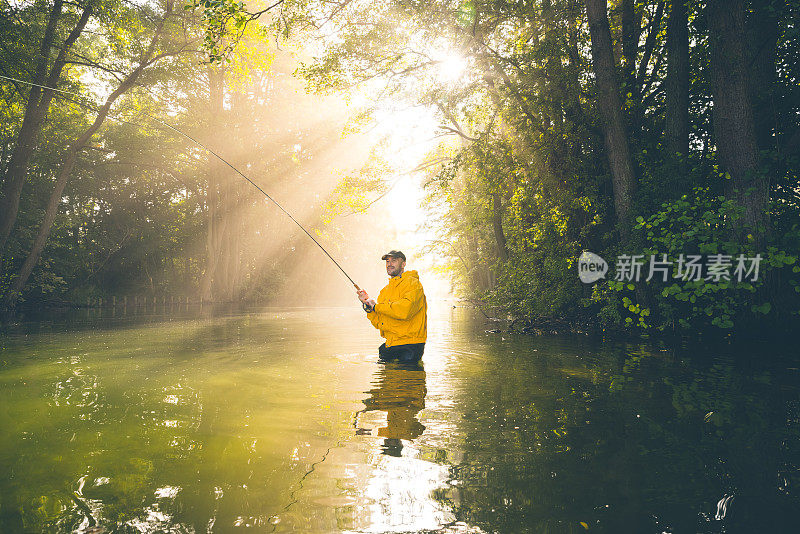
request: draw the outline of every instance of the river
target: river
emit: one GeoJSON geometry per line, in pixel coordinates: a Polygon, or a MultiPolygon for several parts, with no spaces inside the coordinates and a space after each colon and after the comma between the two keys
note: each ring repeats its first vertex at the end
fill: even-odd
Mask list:
{"type": "Polygon", "coordinates": [[[226,313],[158,308],[147,313],[82,311],[47,320],[5,326],[0,339],[0,531],[6,532],[750,532],[788,531],[796,527],[800,476],[800,371],[796,348],[762,344],[666,346],[655,342],[622,342],[583,337],[545,337],[486,332],[502,327],[482,320],[473,310],[442,305],[431,309],[428,343],[421,368],[377,363],[378,336],[358,308],[256,309],[226,313]]]}

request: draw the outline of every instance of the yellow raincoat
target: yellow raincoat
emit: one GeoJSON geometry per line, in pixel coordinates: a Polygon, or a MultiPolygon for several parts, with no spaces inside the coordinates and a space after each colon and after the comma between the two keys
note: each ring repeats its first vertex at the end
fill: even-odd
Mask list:
{"type": "Polygon", "coordinates": [[[380,331],[380,335],[386,339],[386,347],[408,344],[425,343],[427,336],[427,304],[424,292],[416,270],[405,271],[401,276],[392,277],[387,285],[380,291],[374,311],[367,314],[372,324],[380,331]]]}

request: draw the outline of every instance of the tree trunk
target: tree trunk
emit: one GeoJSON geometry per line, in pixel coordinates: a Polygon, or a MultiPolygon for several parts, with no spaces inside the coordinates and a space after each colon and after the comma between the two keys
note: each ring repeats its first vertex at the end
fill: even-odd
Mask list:
{"type": "Polygon", "coordinates": [[[636,78],[636,61],[638,57],[638,45],[641,28],[635,13],[634,0],[622,0],[621,4],[622,42],[622,69],[624,86],[622,91],[624,103],[629,101],[630,107],[628,115],[630,131],[635,135],[641,125],[640,114],[640,106],[641,98],[636,78]]]}
{"type": "Polygon", "coordinates": [[[244,232],[244,218],[241,210],[246,209],[248,196],[248,191],[243,189],[245,184],[240,183],[235,189],[235,205],[232,211],[233,223],[230,227],[229,233],[231,242],[229,258],[229,272],[230,276],[229,285],[229,300],[237,299],[240,295],[243,283],[243,277],[244,267],[242,249],[242,236],[244,232]]]}
{"type": "Polygon", "coordinates": [[[502,213],[503,215],[502,201],[499,193],[492,193],[493,205],[492,222],[493,226],[493,230],[499,258],[503,263],[507,262],[509,257],[506,238],[503,231],[502,222],[502,213]]]}
{"type": "Polygon", "coordinates": [[[26,180],[28,166],[35,149],[40,131],[45,117],[55,93],[51,88],[57,84],[66,63],[66,54],[83,31],[93,10],[91,3],[84,9],[79,20],[66,39],[48,74],[47,64],[51,49],[54,45],[56,27],[64,0],[56,0],[51,11],[40,49],[36,73],[33,83],[44,86],[31,88],[21,128],[3,182],[3,190],[0,199],[0,251],[3,250],[17,218],[21,193],[26,180]]]}
{"type": "Polygon", "coordinates": [[[682,176],[685,176],[686,168],[685,162],[689,151],[689,57],[688,22],[686,0],[673,0],[669,17],[667,32],[667,78],[665,82],[666,114],[665,119],[665,136],[667,148],[670,157],[676,162],[682,176]]]}
{"type": "MultiPolygon", "coordinates": [[[[223,271],[219,267],[222,262],[222,246],[225,234],[226,215],[224,210],[223,179],[224,170],[220,161],[209,154],[208,184],[206,192],[207,218],[206,241],[206,264],[200,287],[200,298],[204,301],[211,301],[220,296],[214,293],[219,288],[219,284],[215,283],[218,271],[223,271]]],[[[221,146],[223,135],[223,109],[225,74],[222,67],[209,66],[208,70],[209,90],[210,130],[214,143],[217,148],[221,146]]]]}
{"type": "MultiPolygon", "coordinates": [[[[43,106],[45,99],[49,105],[48,97],[52,98],[53,91],[34,85],[28,94],[28,100],[19,133],[3,181],[3,193],[0,199],[0,245],[0,251],[3,249],[16,219],[19,208],[19,199],[25,180],[25,174],[36,144],[36,138],[44,118],[45,110],[43,106]]],[[[44,85],[47,80],[47,64],[50,58],[50,48],[52,48],[57,24],[64,4],[63,0],[56,0],[53,4],[42,39],[33,84],[44,85]]]]}
{"type": "Polygon", "coordinates": [[[751,76],[750,92],[753,109],[756,141],[759,151],[775,149],[777,132],[774,132],[776,121],[774,102],[774,94],[776,82],[776,73],[777,43],[779,28],[780,10],[784,7],[782,2],[766,2],[762,4],[756,2],[746,23],[749,47],[747,52],[748,70],[751,76]]]}
{"type": "Polygon", "coordinates": [[[223,198],[225,225],[224,237],[220,244],[218,262],[213,290],[216,299],[227,302],[232,301],[237,283],[236,267],[239,259],[238,247],[239,231],[239,219],[234,200],[230,191],[225,191],[223,198]]]}
{"type": "Polygon", "coordinates": [[[156,45],[162,31],[167,15],[166,13],[159,24],[145,54],[138,65],[107,98],[104,104],[99,110],[94,122],[73,144],[69,149],[65,160],[57,176],[54,188],[49,199],[44,218],[30,251],[4,299],[4,307],[13,308],[33,269],[40,258],[49,237],[58,209],[66,183],[74,167],[80,152],[104,122],[114,102],[134,85],[144,69],[149,65],[149,60],[154,54],[156,45]]]}
{"type": "Polygon", "coordinates": [[[725,183],[726,195],[744,206],[744,218],[741,230],[751,234],[758,244],[766,231],[768,220],[767,208],[769,193],[767,177],[756,173],[759,159],[752,104],[750,98],[750,84],[747,58],[742,39],[744,32],[744,9],[743,0],[714,0],[709,2],[709,36],[711,51],[711,67],[713,95],[713,120],[715,140],[721,166],[732,178],[725,183]]]}
{"type": "Polygon", "coordinates": [[[606,0],[585,0],[590,31],[593,64],[597,88],[597,105],[603,128],[605,147],[612,178],[615,212],[621,233],[626,236],[629,230],[625,223],[629,216],[636,184],[635,175],[619,97],[619,86],[615,72],[606,0]]]}
{"type": "MultiPolygon", "coordinates": [[[[580,13],[580,4],[570,2],[569,8],[567,39],[567,51],[569,60],[565,68],[567,76],[567,104],[565,108],[565,117],[575,125],[585,125],[591,129],[591,121],[587,120],[583,107],[580,100],[581,86],[580,77],[584,70],[578,47],[579,39],[579,32],[578,28],[580,13]]],[[[582,136],[574,136],[570,158],[577,162],[582,154],[585,141],[582,136]]]]}
{"type": "Polygon", "coordinates": [[[216,185],[209,171],[207,180],[206,197],[206,260],[200,284],[200,298],[202,302],[212,301],[212,284],[217,265],[216,243],[215,236],[217,231],[216,226],[217,219],[216,210],[217,199],[216,190],[216,185]]]}
{"type": "Polygon", "coordinates": [[[49,199],[44,218],[30,251],[19,271],[5,300],[6,307],[13,307],[43,251],[53,225],[67,180],[73,169],[80,152],[104,121],[114,101],[131,86],[134,80],[130,80],[130,84],[123,83],[107,100],[93,123],[70,148],[64,163],[61,168],[57,177],[54,189],[49,199]]]}

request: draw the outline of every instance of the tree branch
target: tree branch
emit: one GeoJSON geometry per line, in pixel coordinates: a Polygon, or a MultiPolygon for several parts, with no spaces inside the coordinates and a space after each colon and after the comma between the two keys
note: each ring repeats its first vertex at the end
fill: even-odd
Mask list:
{"type": "Polygon", "coordinates": [[[439,125],[438,128],[458,135],[466,140],[470,141],[475,142],[479,140],[479,138],[472,137],[464,133],[458,129],[454,128],[444,125],[439,125]]]}
{"type": "Polygon", "coordinates": [[[279,5],[283,3],[284,0],[278,0],[278,1],[266,8],[258,12],[248,13],[251,21],[257,19],[262,15],[268,12],[279,5]]]}
{"type": "Polygon", "coordinates": [[[662,0],[659,3],[655,14],[649,25],[650,26],[644,47],[644,54],[637,73],[637,83],[641,88],[646,74],[646,69],[650,61],[651,56],[655,47],[656,38],[660,31],[665,2],[666,1],[662,0]]]}

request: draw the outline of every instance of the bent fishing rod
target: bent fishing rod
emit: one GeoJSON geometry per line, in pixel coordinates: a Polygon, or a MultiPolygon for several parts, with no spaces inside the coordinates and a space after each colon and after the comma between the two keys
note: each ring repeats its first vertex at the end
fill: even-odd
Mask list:
{"type": "MultiPolygon", "coordinates": [[[[357,290],[361,289],[326,249],[319,242],[298,220],[260,186],[219,154],[198,140],[174,126],[146,112],[142,112],[150,119],[177,133],[203,149],[226,165],[253,186],[296,224],[324,253],[336,266],[353,285],[357,290]]],[[[0,74],[0,79],[6,80],[44,89],[74,97],[81,98],[80,94],[30,82],[6,76],[0,74]]],[[[142,125],[118,118],[109,113],[107,116],[113,120],[141,127],[142,125]]],[[[76,104],[92,108],[84,103],[70,98],[69,100],[76,104]]]]}

